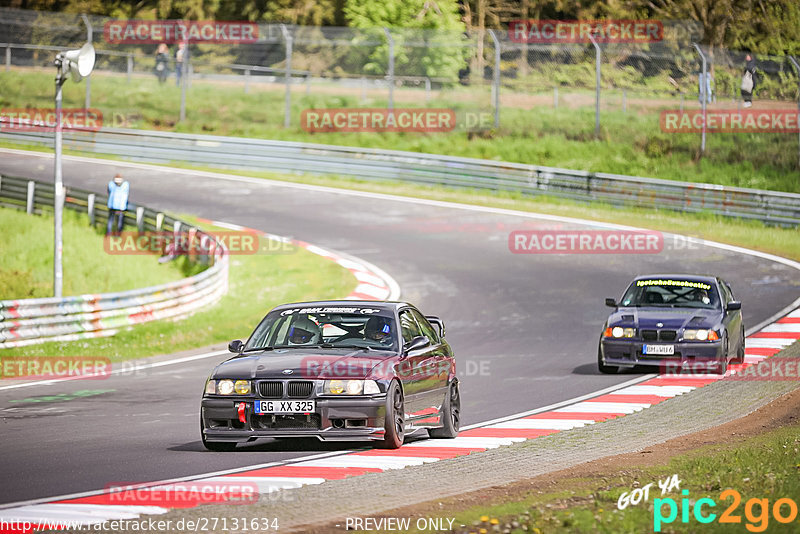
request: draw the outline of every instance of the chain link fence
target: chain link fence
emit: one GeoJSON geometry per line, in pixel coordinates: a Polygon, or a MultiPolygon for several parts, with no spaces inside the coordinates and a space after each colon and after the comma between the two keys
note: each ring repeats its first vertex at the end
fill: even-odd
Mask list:
{"type": "MultiPolygon", "coordinates": [[[[696,25],[680,22],[664,24],[663,40],[641,44],[608,43],[536,44],[516,41],[508,31],[495,30],[467,33],[391,28],[360,29],[259,24],[256,42],[236,44],[191,43],[181,113],[163,123],[173,125],[192,113],[193,83],[215,84],[230,92],[270,92],[272,113],[265,120],[278,127],[298,128],[304,108],[348,108],[443,107],[489,115],[492,119],[483,127],[494,135],[525,134],[533,126],[564,135],[567,139],[606,138],[623,135],[629,121],[649,119],[653,127],[646,137],[629,140],[637,149],[649,153],[670,150],[679,145],[696,146],[700,151],[725,151],[725,158],[735,158],[743,142],[753,154],[764,148],[755,165],[775,163],[775,142],[787,168],[800,169],[800,134],[771,133],[732,142],[725,134],[716,134],[701,146],[697,135],[660,132],[657,122],[661,111],[700,109],[707,91],[706,105],[713,109],[739,109],[742,104],[740,85],[746,62],[745,53],[693,45],[702,38],[696,25]],[[706,76],[703,70],[703,54],[706,58],[706,76]]],[[[50,68],[56,51],[77,48],[87,40],[87,31],[79,15],[39,12],[1,8],[0,13],[0,53],[4,53],[4,71],[50,68]]],[[[96,74],[123,77],[130,83],[155,76],[156,44],[114,44],[105,39],[104,28],[112,19],[90,16],[97,56],[96,74]]],[[[792,57],[755,57],[759,77],[753,98],[766,108],[800,109],[800,69],[792,57]]],[[[176,84],[175,45],[170,45],[167,83],[176,84]]],[[[91,85],[87,87],[86,106],[91,104],[91,85]]]]}

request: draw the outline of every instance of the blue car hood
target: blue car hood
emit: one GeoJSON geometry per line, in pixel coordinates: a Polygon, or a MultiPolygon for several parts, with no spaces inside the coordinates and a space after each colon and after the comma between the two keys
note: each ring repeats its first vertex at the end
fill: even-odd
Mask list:
{"type": "Polygon", "coordinates": [[[608,325],[613,326],[619,325],[626,326],[633,326],[640,329],[664,329],[679,330],[683,328],[714,328],[719,322],[721,318],[721,311],[716,309],[688,308],[644,307],[622,307],[609,316],[608,325]]]}

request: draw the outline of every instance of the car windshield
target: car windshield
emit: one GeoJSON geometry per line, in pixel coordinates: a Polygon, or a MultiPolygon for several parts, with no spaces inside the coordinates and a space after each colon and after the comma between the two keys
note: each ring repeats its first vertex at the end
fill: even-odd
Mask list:
{"type": "Polygon", "coordinates": [[[282,348],[361,348],[365,350],[396,350],[398,345],[396,323],[393,315],[390,311],[364,307],[338,307],[298,308],[274,311],[268,314],[257,327],[244,347],[244,351],[262,350],[282,348]]]}
{"type": "Polygon", "coordinates": [[[676,279],[655,279],[653,280],[637,280],[627,290],[621,302],[621,306],[656,307],[680,307],[714,309],[718,308],[720,300],[716,287],[704,282],[676,279]]]}

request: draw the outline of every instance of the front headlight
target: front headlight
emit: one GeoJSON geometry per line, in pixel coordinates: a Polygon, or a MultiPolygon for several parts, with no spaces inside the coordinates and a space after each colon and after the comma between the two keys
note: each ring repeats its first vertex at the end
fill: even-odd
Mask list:
{"type": "Polygon", "coordinates": [[[719,339],[718,335],[715,330],[699,329],[688,329],[684,331],[684,340],[711,341],[715,341],[719,339]]]}
{"type": "Polygon", "coordinates": [[[206,383],[205,390],[205,394],[212,395],[216,393],[216,380],[209,379],[206,383]]]}
{"type": "Polygon", "coordinates": [[[237,394],[244,395],[249,394],[251,390],[250,381],[244,380],[237,380],[234,384],[234,389],[237,394]]]}
{"type": "Polygon", "coordinates": [[[623,338],[633,338],[636,332],[635,328],[625,328],[617,326],[612,328],[613,327],[606,328],[604,333],[604,337],[623,338]]]}
{"type": "MultiPolygon", "coordinates": [[[[372,382],[376,390],[378,385],[373,382],[375,381],[353,380],[327,380],[324,382],[323,393],[325,394],[340,395],[360,395],[365,392],[365,382],[372,382]]],[[[369,389],[373,389],[371,385],[369,389]]]]}
{"type": "Polygon", "coordinates": [[[231,395],[234,391],[234,381],[226,379],[218,382],[217,388],[220,395],[231,395]]]}

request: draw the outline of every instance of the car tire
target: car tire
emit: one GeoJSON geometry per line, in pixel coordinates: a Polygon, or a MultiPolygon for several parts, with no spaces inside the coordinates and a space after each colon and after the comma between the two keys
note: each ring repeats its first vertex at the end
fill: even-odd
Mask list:
{"type": "Polygon", "coordinates": [[[392,449],[396,449],[403,445],[405,434],[405,424],[404,401],[402,389],[397,381],[393,379],[387,392],[385,404],[385,431],[384,438],[379,444],[379,448],[392,449]]]}
{"type": "Polygon", "coordinates": [[[207,441],[204,433],[204,429],[203,422],[201,417],[200,423],[200,427],[201,437],[203,445],[207,450],[217,452],[228,452],[232,451],[236,448],[237,442],[223,442],[207,441]]]}
{"type": "Polygon", "coordinates": [[[728,360],[729,348],[728,339],[726,338],[724,346],[723,354],[721,360],[717,362],[717,374],[723,375],[727,372],[728,366],[728,360]]]}
{"type": "Polygon", "coordinates": [[[454,379],[451,383],[448,389],[448,393],[444,401],[441,412],[442,427],[430,429],[429,434],[431,438],[442,439],[451,439],[457,437],[460,426],[460,390],[458,381],[454,379]]]}
{"type": "Polygon", "coordinates": [[[615,366],[606,365],[603,361],[601,351],[599,347],[598,348],[597,360],[598,370],[603,374],[613,374],[617,373],[619,368],[615,366]]]}
{"type": "Polygon", "coordinates": [[[737,354],[735,358],[730,362],[737,364],[743,364],[745,357],[745,335],[744,328],[742,325],[742,328],[739,346],[737,349],[737,354]]]}

